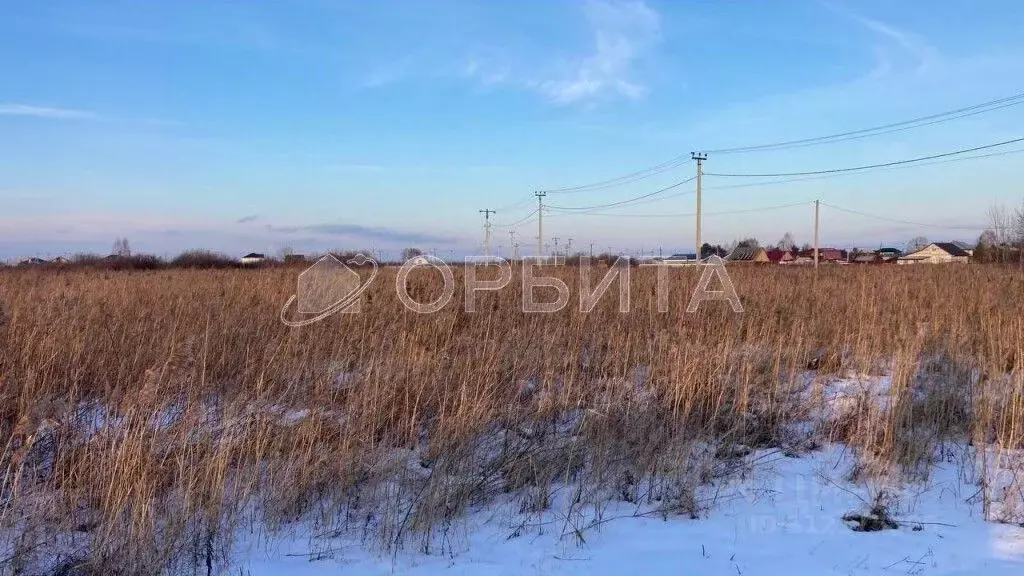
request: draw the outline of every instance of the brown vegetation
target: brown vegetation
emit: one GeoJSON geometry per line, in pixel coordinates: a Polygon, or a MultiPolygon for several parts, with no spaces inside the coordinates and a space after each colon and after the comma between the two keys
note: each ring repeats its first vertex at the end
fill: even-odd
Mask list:
{"type": "MultiPolygon", "coordinates": [[[[349,531],[386,550],[411,545],[433,553],[438,535],[468,510],[497,498],[517,498],[525,515],[550,507],[558,487],[577,486],[572,506],[598,506],[609,498],[651,503],[665,514],[700,514],[694,490],[752,449],[771,447],[794,454],[819,441],[845,441],[857,449],[868,473],[927,473],[927,463],[945,443],[961,440],[1000,449],[1024,448],[1024,280],[1017,270],[972,265],[905,269],[730,269],[747,312],[735,316],[725,302],[704,304],[697,315],[683,312],[697,279],[696,270],[671,269],[670,313],[656,313],[655,269],[633,268],[632,312],[621,315],[612,289],[592,313],[523,314],[517,282],[498,293],[480,293],[476,313],[463,312],[461,285],[449,307],[428,316],[405,311],[394,294],[394,269],[384,269],[356,314],[338,314],[306,328],[290,329],[278,321],[279,308],[295,290],[296,269],[109,271],[2,270],[0,277],[0,569],[18,573],[148,573],[189,568],[204,573],[222,567],[239,526],[275,528],[301,519],[322,531],[349,531]],[[817,391],[832,374],[892,374],[886,406],[866,400],[810,433],[796,424],[815,421],[817,391]]],[[[411,292],[424,302],[441,293],[437,275],[425,270],[413,273],[411,292]]],[[[576,269],[547,270],[565,278],[577,298],[576,269]]]]}

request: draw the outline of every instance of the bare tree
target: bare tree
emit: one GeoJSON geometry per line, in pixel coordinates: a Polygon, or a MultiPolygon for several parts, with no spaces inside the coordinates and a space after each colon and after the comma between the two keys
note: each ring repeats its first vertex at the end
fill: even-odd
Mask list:
{"type": "Polygon", "coordinates": [[[786,251],[791,251],[796,245],[795,241],[792,234],[787,231],[777,244],[777,248],[786,251]]]}
{"type": "Polygon", "coordinates": [[[1014,243],[1016,246],[1018,258],[1021,267],[1024,268],[1024,202],[1015,210],[1013,221],[1013,229],[1014,243]]]}
{"type": "Polygon", "coordinates": [[[993,204],[988,211],[990,226],[997,238],[997,249],[996,251],[999,262],[1005,262],[1009,256],[1008,251],[1012,238],[1012,218],[1005,205],[993,204]]]}
{"type": "Polygon", "coordinates": [[[739,241],[737,244],[737,247],[755,247],[755,248],[760,246],[759,242],[756,238],[750,237],[739,241]]]}
{"type": "Polygon", "coordinates": [[[979,236],[972,256],[974,260],[980,263],[989,263],[994,261],[996,248],[998,240],[995,232],[989,229],[985,229],[979,236]]]}
{"type": "Polygon", "coordinates": [[[922,236],[918,236],[910,240],[907,245],[907,249],[908,253],[917,251],[922,249],[927,246],[930,242],[927,238],[922,236]]]}
{"type": "Polygon", "coordinates": [[[402,260],[407,261],[415,257],[419,256],[423,254],[422,250],[415,248],[410,247],[402,250],[402,260]]]}
{"type": "Polygon", "coordinates": [[[126,258],[131,256],[131,251],[128,239],[126,238],[119,238],[113,243],[112,254],[117,256],[126,258]]]}

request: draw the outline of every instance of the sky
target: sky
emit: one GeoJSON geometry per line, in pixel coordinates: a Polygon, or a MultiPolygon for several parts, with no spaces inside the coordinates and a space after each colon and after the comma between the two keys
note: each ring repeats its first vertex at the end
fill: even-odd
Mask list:
{"type": "MultiPolygon", "coordinates": [[[[1024,92],[1024,7],[1017,0],[929,1],[780,0],[772,3],[725,0],[524,0],[518,3],[451,0],[344,1],[340,0],[139,2],[126,0],[0,2],[0,259],[108,251],[117,237],[128,237],[134,251],[165,255],[199,247],[228,253],[370,249],[387,254],[412,246],[449,256],[481,252],[484,209],[495,209],[492,250],[507,254],[513,237],[525,254],[536,250],[535,191],[590,184],[653,166],[690,152],[785,141],[865,128],[951,110],[1024,92]]],[[[768,185],[762,179],[707,176],[703,180],[703,239],[718,244],[753,236],[768,244],[790,232],[801,245],[813,238],[813,199],[822,200],[821,245],[863,246],[900,245],[916,235],[936,240],[976,239],[992,203],[1019,206],[1024,199],[1024,153],[768,185]],[[907,224],[840,211],[832,206],[925,225],[907,224]]],[[[709,174],[794,172],[889,162],[1024,137],[1024,105],[916,129],[828,145],[744,154],[711,154],[704,168],[709,174]]],[[[580,214],[551,208],[544,211],[544,243],[634,253],[693,251],[695,223],[693,181],[643,202],[580,214]]],[[[690,162],[623,186],[548,195],[546,205],[566,208],[609,204],[660,190],[695,175],[690,162]]],[[[1022,143],[990,152],[1024,150],[1022,143]]]]}

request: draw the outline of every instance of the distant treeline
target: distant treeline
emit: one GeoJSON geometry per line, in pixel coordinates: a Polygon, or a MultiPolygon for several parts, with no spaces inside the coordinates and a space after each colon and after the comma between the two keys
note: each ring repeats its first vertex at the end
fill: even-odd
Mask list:
{"type": "MultiPolygon", "coordinates": [[[[307,266],[329,253],[350,266],[354,266],[353,259],[359,253],[354,251],[331,251],[323,254],[303,255],[294,254],[278,257],[266,257],[256,262],[248,261],[210,250],[197,249],[187,251],[170,258],[147,254],[116,255],[80,254],[69,257],[60,257],[49,260],[34,258],[6,264],[0,262],[0,268],[58,268],[63,269],[78,268],[108,270],[153,270],[176,269],[247,269],[286,266],[307,266]]],[[[635,267],[641,260],[605,253],[591,257],[591,263],[611,266],[619,257],[635,267]]],[[[578,254],[560,258],[565,265],[578,265],[584,256],[578,254]]],[[[379,261],[380,266],[401,265],[402,260],[390,261],[379,261]]],[[[460,260],[449,263],[458,264],[460,260]]]]}
{"type": "Polygon", "coordinates": [[[11,266],[30,268],[35,267],[84,268],[111,270],[154,270],[180,268],[209,269],[253,268],[261,267],[303,264],[308,260],[302,256],[277,259],[269,257],[254,263],[244,263],[239,259],[222,253],[206,250],[189,250],[171,258],[147,254],[117,255],[78,254],[68,258],[59,258],[48,260],[34,258],[11,264],[11,266]]]}

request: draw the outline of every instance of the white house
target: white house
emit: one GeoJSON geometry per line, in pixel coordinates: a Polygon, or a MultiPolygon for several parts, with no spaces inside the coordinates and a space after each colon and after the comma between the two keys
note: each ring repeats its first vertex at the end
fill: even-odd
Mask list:
{"type": "Polygon", "coordinates": [[[255,253],[250,253],[242,257],[240,261],[242,265],[257,265],[263,263],[266,259],[265,254],[255,253]]]}
{"type": "Polygon", "coordinates": [[[678,254],[674,254],[660,261],[662,265],[670,266],[693,265],[700,264],[700,260],[698,260],[696,254],[692,253],[680,253],[678,254]]]}
{"type": "Polygon", "coordinates": [[[955,244],[947,242],[941,242],[939,243],[932,243],[921,249],[901,257],[898,260],[898,264],[903,265],[915,264],[968,263],[970,260],[970,254],[955,244]]]}
{"type": "Polygon", "coordinates": [[[428,266],[432,265],[432,261],[430,256],[426,255],[418,255],[411,258],[405,262],[405,265],[410,266],[428,266]]]}

